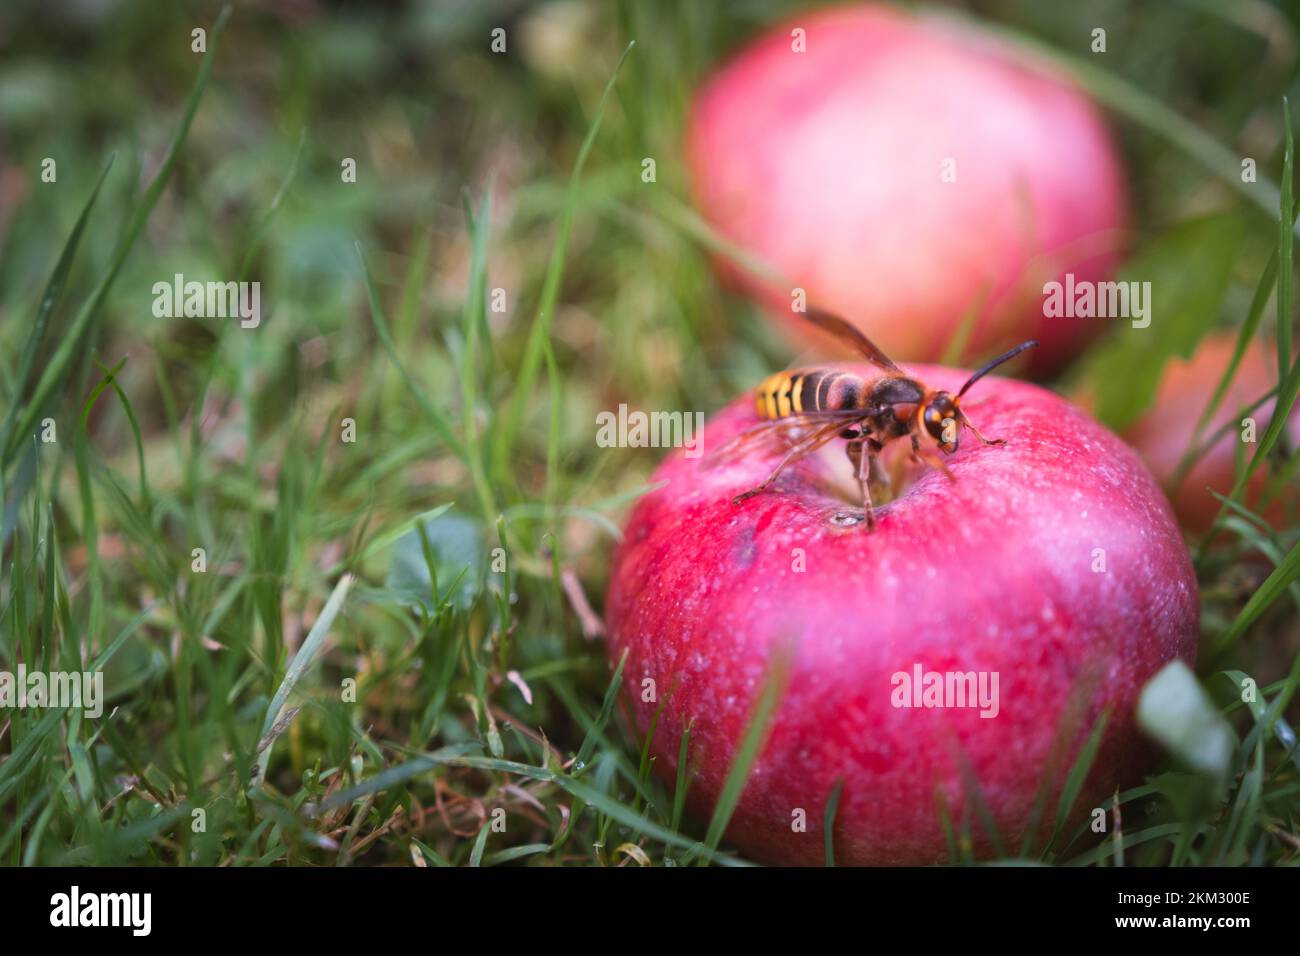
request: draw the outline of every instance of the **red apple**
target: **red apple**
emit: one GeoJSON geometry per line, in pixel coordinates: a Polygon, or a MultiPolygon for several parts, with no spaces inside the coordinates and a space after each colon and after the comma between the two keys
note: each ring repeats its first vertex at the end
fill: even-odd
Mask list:
{"type": "MultiPolygon", "coordinates": [[[[730,839],[761,862],[812,864],[823,860],[822,815],[835,781],[844,780],[835,831],[837,861],[852,864],[928,864],[947,858],[938,797],[958,823],[968,815],[978,853],[992,852],[972,796],[976,782],[1008,852],[1017,852],[1044,780],[1050,819],[1065,775],[1101,713],[1110,715],[1080,806],[1087,812],[1141,770],[1148,751],[1134,725],[1134,703],[1144,682],[1171,659],[1195,660],[1199,616],[1196,580],[1168,503],[1133,451],[1069,402],[1033,385],[988,377],[968,397],[967,412],[983,433],[1008,444],[984,447],[968,431],[947,462],[954,480],[925,469],[878,511],[875,531],[850,521],[861,512],[843,486],[850,469],[838,439],[822,455],[797,462],[766,492],[734,506],[731,498],[761,482],[780,455],[766,447],[709,466],[707,456],[756,419],[749,396],[737,400],[706,426],[703,459],[676,452],[660,466],[654,480],[668,483],[638,502],[616,555],[606,604],[610,655],[628,654],[624,672],[631,710],[642,734],[664,704],[651,746],[661,772],[674,776],[681,733],[690,725],[691,806],[705,820],[722,788],[768,668],[782,645],[793,647],[788,684],[730,826],[730,839]],[[910,675],[929,673],[997,676],[997,708],[895,706],[900,674],[910,675]],[[795,832],[801,810],[807,832],[795,832]]],[[[918,366],[920,381],[955,391],[967,375],[954,369],[918,366]]]]}
{"type": "MultiPolygon", "coordinates": [[[[1277,380],[1276,353],[1253,339],[1218,410],[1200,439],[1206,441],[1227,424],[1232,426],[1208,450],[1176,488],[1170,488],[1182,458],[1191,443],[1195,427],[1229,363],[1235,350],[1236,332],[1215,333],[1203,342],[1190,360],[1175,359],[1165,366],[1152,407],[1125,432],[1125,438],[1137,449],[1162,485],[1169,491],[1176,514],[1185,528],[1197,532],[1208,530],[1221,506],[1210,490],[1227,495],[1235,482],[1235,456],[1246,432],[1243,418],[1254,419],[1254,440],[1261,439],[1272,419],[1275,403],[1272,399],[1245,415],[1239,413],[1259,400],[1277,380]]],[[[1265,517],[1275,522],[1285,520],[1285,507],[1300,500],[1294,487],[1284,490],[1265,511],[1265,517]]],[[[1270,479],[1267,468],[1261,466],[1247,483],[1245,504],[1255,506],[1270,479]]],[[[1288,426],[1292,444],[1300,446],[1300,412],[1293,411],[1288,426]]],[[[1256,446],[1247,444],[1244,451],[1248,461],[1256,446]]]]}
{"type": "Polygon", "coordinates": [[[697,204],[718,232],[774,267],[787,282],[761,281],[752,274],[723,266],[732,280],[764,300],[800,336],[808,329],[791,315],[792,287],[805,290],[808,302],[850,317],[897,359],[939,359],[967,316],[979,313],[964,354],[974,357],[1034,336],[1043,344],[1029,359],[1036,374],[1059,368],[1105,326],[1096,319],[1047,318],[1042,314],[1043,284],[1071,272],[1079,282],[1105,279],[1117,258],[1126,219],[1125,189],[1119,156],[1096,110],[1067,78],[1024,52],[934,16],[913,15],[882,6],[862,5],[803,14],[756,40],[705,83],[698,94],[687,134],[688,157],[697,204]]]}

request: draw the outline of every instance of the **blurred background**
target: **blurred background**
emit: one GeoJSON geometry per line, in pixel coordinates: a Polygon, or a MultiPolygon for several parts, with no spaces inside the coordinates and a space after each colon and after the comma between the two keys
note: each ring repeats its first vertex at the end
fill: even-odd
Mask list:
{"type": "MultiPolygon", "coordinates": [[[[566,374],[566,453],[583,455],[595,411],[628,399],[640,407],[713,409],[792,357],[739,300],[730,299],[707,267],[707,243],[693,229],[681,138],[692,91],[711,67],[759,29],[806,6],[798,3],[322,3],[236,3],[218,68],[172,181],[107,301],[99,348],[105,355],[132,354],[122,374],[145,425],[162,421],[152,364],[175,366],[179,402],[196,385],[184,369],[208,359],[217,336],[212,322],[156,322],[148,290],[160,276],[234,276],[253,247],[250,273],[263,282],[265,326],[243,346],[259,407],[250,412],[259,429],[273,431],[308,393],[323,402],[383,380],[353,245],[362,243],[385,299],[413,298],[392,331],[421,383],[441,398],[456,391],[442,339],[464,300],[470,254],[461,198],[493,195],[488,286],[506,290],[506,313],[489,313],[501,365],[512,369],[530,325],[577,150],[626,43],[636,39],[583,177],[554,328],[555,357],[566,374]],[[269,205],[292,170],[292,187],[263,230],[269,205]],[[510,37],[505,55],[490,52],[491,30],[501,27],[510,37]],[[340,162],[349,156],[359,164],[356,184],[341,183],[340,162]],[[656,159],[657,183],[642,183],[641,158],[656,159]],[[404,287],[412,256],[423,256],[415,288],[404,287]]],[[[8,4],[0,14],[1,297],[6,353],[17,354],[23,324],[103,163],[119,154],[71,281],[89,285],[111,246],[137,188],[151,178],[167,147],[198,64],[189,30],[213,24],[219,3],[54,2],[8,4]],[[58,160],[58,188],[42,188],[37,174],[45,156],[58,160]]],[[[959,7],[1072,52],[1099,22],[1117,37],[1104,66],[1275,177],[1281,142],[1279,99],[1296,93],[1294,30],[1288,10],[1261,1],[1229,5],[1182,0],[1166,4],[990,2],[959,7]]],[[[1111,114],[1130,175],[1136,248],[1186,217],[1243,205],[1239,195],[1155,131],[1111,114]]],[[[1275,236],[1261,213],[1247,234],[1262,256],[1240,258],[1226,311],[1243,313],[1275,236]]]]}
{"type": "MultiPolygon", "coordinates": [[[[458,695],[498,693],[511,669],[531,687],[531,701],[510,700],[521,725],[544,726],[558,749],[575,751],[599,709],[609,671],[577,592],[599,613],[606,566],[622,517],[663,453],[655,448],[606,453],[593,442],[596,412],[619,407],[713,411],[798,356],[747,301],[719,283],[711,262],[726,246],[693,211],[681,140],[693,92],[708,72],[749,37],[807,5],[794,2],[235,2],[188,138],[140,236],[82,335],[53,400],[61,443],[5,461],[7,576],[31,558],[51,521],[59,547],[62,629],[100,650],[123,628],[133,628],[110,664],[110,701],[124,708],[122,740],[106,741],[78,810],[56,813],[35,845],[22,839],[43,807],[40,769],[22,783],[27,804],[0,801],[6,856],[33,862],[178,858],[170,840],[126,850],[107,822],[156,823],[157,804],[225,793],[229,813],[184,846],[199,861],[310,858],[323,844],[267,808],[296,806],[395,758],[379,739],[419,748],[488,734],[486,711],[465,708],[458,695]],[[344,566],[359,576],[324,663],[326,681],[359,677],[361,713],[321,693],[277,746],[260,806],[280,842],[253,831],[225,762],[249,773],[266,703],[344,566]],[[254,278],[262,283],[262,324],[253,332],[221,319],[154,318],[152,285],[179,272],[192,279],[254,278]],[[431,544],[434,564],[464,591],[415,618],[403,611],[424,572],[420,542],[403,539],[414,570],[371,542],[450,502],[431,544]],[[554,297],[549,339],[526,395],[517,391],[539,305],[554,297]],[[76,460],[77,415],[106,370],[125,360],[115,379],[130,404],[104,395],[88,413],[84,463],[76,460]],[[509,594],[480,574],[492,547],[507,537],[512,550],[509,594]],[[507,668],[460,647],[500,632],[516,639],[507,668]],[[221,581],[183,584],[194,540],[204,541],[221,581]],[[146,779],[156,794],[103,811],[125,776],[146,779]],[[334,442],[343,416],[357,421],[357,445],[334,442]],[[569,186],[585,138],[600,119],[580,178],[569,186]],[[371,290],[387,321],[388,347],[368,301],[371,290]],[[491,51],[494,29],[506,29],[506,52],[491,51]],[[642,180],[644,157],[656,159],[655,182],[642,180]],[[356,160],[356,182],[342,181],[344,160],[356,160]],[[631,41],[606,105],[601,99],[631,41]]],[[[190,31],[214,26],[220,3],[111,0],[12,0],[0,7],[0,382],[7,407],[44,288],[105,164],[115,156],[35,360],[39,378],[112,264],[115,250],[172,143],[201,64],[190,31]],[[44,159],[57,161],[57,181],[41,182],[44,159]]],[[[1096,23],[1108,26],[1112,50],[1089,77],[1121,146],[1129,179],[1134,255],[1193,218],[1224,212],[1240,222],[1242,245],[1210,324],[1230,330],[1242,323],[1277,238],[1276,218],[1206,166],[1226,156],[1256,156],[1262,175],[1281,177],[1282,97],[1298,97],[1296,4],[1202,0],[1055,3],[990,0],[947,7],[1079,58],[1096,23]]],[[[431,852],[462,860],[491,781],[457,770],[436,786],[399,792],[402,807],[445,799],[443,822],[420,838],[431,852]]],[[[1244,543],[1209,561],[1203,578],[1208,628],[1222,628],[1270,568],[1251,565],[1244,543]]],[[[1082,395],[1123,374],[1144,374],[1143,358],[1102,342],[1098,366],[1081,360],[1052,385],[1082,395]]],[[[1286,674],[1297,633],[1294,609],[1274,622],[1256,666],[1262,683],[1286,674]]],[[[638,745],[602,739],[607,791],[638,745]]],[[[404,858],[390,843],[399,826],[356,852],[372,863],[404,858]]],[[[49,582],[37,571],[6,583],[39,606],[49,582]]],[[[532,811],[541,831],[559,825],[549,805],[532,811]]]]}

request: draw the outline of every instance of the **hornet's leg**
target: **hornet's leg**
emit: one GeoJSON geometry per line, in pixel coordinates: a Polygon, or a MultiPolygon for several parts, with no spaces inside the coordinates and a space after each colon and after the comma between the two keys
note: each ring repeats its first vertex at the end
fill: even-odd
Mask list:
{"type": "Polygon", "coordinates": [[[823,429],[801,440],[792,447],[767,477],[757,486],[732,498],[732,505],[738,505],[744,501],[761,493],[769,487],[791,461],[808,451],[819,447],[823,440],[829,437],[823,429]]]}
{"type": "Polygon", "coordinates": [[[966,415],[962,412],[960,416],[961,423],[967,427],[984,445],[1002,445],[1006,444],[1006,439],[987,439],[975,426],[966,415]]]}
{"type": "Polygon", "coordinates": [[[936,468],[941,471],[950,482],[956,482],[954,478],[943,459],[940,455],[931,455],[922,450],[919,439],[915,434],[911,439],[912,446],[911,457],[914,462],[936,468]]]}
{"type": "Polygon", "coordinates": [[[868,530],[875,529],[875,516],[870,491],[870,484],[873,476],[878,474],[880,470],[876,460],[877,448],[873,440],[870,447],[864,447],[868,443],[863,439],[856,439],[846,444],[846,452],[853,465],[862,496],[865,518],[868,530]]]}

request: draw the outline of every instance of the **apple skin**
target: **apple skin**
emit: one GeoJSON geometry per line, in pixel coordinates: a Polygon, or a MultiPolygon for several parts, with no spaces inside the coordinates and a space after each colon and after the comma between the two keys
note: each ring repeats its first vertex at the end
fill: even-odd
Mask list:
{"type": "MultiPolygon", "coordinates": [[[[1176,489],[1169,488],[1182,457],[1191,442],[1195,426],[1235,352],[1236,332],[1223,332],[1206,337],[1189,360],[1175,358],[1164,368],[1152,407],[1126,431],[1124,436],[1137,450],[1163,487],[1168,488],[1173,506],[1182,525],[1191,532],[1203,532],[1211,526],[1220,508],[1210,489],[1226,496],[1234,485],[1236,448],[1241,438],[1239,410],[1256,402],[1277,378],[1276,352],[1253,339],[1248,345],[1237,372],[1213,418],[1203,434],[1202,441],[1230,422],[1235,427],[1215,442],[1176,489]]],[[[1286,507],[1300,499],[1295,488],[1285,489],[1262,516],[1276,524],[1285,520],[1286,507]]],[[[1269,481],[1268,468],[1262,465],[1247,484],[1243,501],[1253,508],[1269,481]]],[[[1256,420],[1256,440],[1261,439],[1271,421],[1276,403],[1271,399],[1249,414],[1256,420]]],[[[1293,409],[1287,428],[1293,445],[1300,445],[1300,412],[1293,409]]],[[[1255,446],[1246,447],[1247,458],[1255,446]]]]}
{"type": "MultiPolygon", "coordinates": [[[[640,499],[615,556],[606,603],[609,654],[628,654],[623,681],[636,726],[645,734],[662,695],[669,694],[651,744],[659,771],[674,779],[681,732],[690,724],[691,810],[708,819],[777,648],[793,646],[789,678],[770,733],[733,816],[728,837],[753,859],[776,864],[818,864],[824,860],[821,816],[836,779],[844,780],[835,830],[837,863],[913,865],[946,860],[947,845],[935,804],[940,791],[955,821],[970,813],[976,853],[993,852],[963,781],[962,754],[1010,854],[1021,846],[1041,780],[1051,779],[1047,818],[1054,816],[1058,789],[1100,712],[1110,710],[1103,740],[1077,807],[1086,812],[1140,773],[1151,751],[1134,726],[1134,705],[1142,684],[1175,656],[1194,663],[1200,621],[1196,579],[1166,499],[1132,450],[1069,402],[1037,386],[990,377],[968,397],[967,412],[985,435],[1008,439],[1005,446],[981,446],[968,431],[948,463],[955,482],[929,469],[879,511],[876,530],[835,525],[830,516],[854,511],[833,482],[833,469],[849,470],[841,441],[791,466],[767,492],[735,506],[730,499],[765,478],[780,453],[761,449],[706,467],[707,455],[757,419],[747,395],[714,416],[704,432],[704,459],[671,453],[653,478],[668,483],[640,499]],[[920,664],[928,671],[998,672],[1000,713],[985,719],[974,709],[907,709],[891,706],[892,675],[920,664]],[[806,813],[807,831],[792,831],[792,813],[806,813]],[[1072,725],[1062,717],[1072,700],[1082,717],[1072,725]],[[1093,572],[1096,548],[1104,549],[1106,571],[1093,572]],[[646,678],[655,681],[656,701],[643,700],[646,678]],[[804,572],[794,570],[802,548],[804,572]]],[[[919,365],[919,380],[955,391],[967,373],[919,365]]],[[[870,366],[841,366],[871,376],[870,366]]]]}
{"type": "Polygon", "coordinates": [[[863,327],[896,360],[936,361],[973,309],[981,309],[963,356],[969,360],[1031,337],[1043,344],[1027,358],[1031,374],[1044,375],[1063,366],[1103,329],[1104,322],[1043,317],[1043,283],[1071,271],[1078,281],[1104,281],[1121,253],[1127,218],[1126,187],[1118,153],[1096,109],[1067,78],[1015,48],[934,16],[914,15],[874,4],[805,13],[760,37],[706,81],[697,94],[685,140],[694,196],[702,215],[723,235],[770,265],[788,282],[774,283],[720,261],[726,278],[760,299],[790,333],[822,343],[791,311],[793,287],[805,289],[808,302],[839,313],[863,327]],[[806,53],[792,52],[791,30],[806,30],[806,53]],[[954,159],[956,182],[942,182],[943,163],[954,159]]]}

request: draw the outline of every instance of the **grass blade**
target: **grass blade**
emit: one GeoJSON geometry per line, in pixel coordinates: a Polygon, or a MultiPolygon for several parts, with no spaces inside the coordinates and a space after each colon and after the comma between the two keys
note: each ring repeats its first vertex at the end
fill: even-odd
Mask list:
{"type": "Polygon", "coordinates": [[[490,823],[485,822],[479,831],[475,840],[471,853],[468,865],[473,868],[478,868],[481,863],[487,838],[491,827],[490,823]]]}
{"type": "MultiPolygon", "coordinates": [[[[272,730],[291,691],[323,649],[325,640],[334,621],[341,608],[353,581],[351,573],[342,576],[290,664],[283,679],[268,708],[261,732],[263,739],[272,730]]],[[[257,769],[257,780],[263,780],[275,740],[271,740],[258,756],[257,769]]]]}
{"type": "Polygon", "coordinates": [[[622,682],[622,673],[629,652],[624,650],[606,691],[598,717],[585,736],[575,759],[575,766],[583,766],[589,761],[598,741],[601,731],[612,713],[622,682]]]}
{"type": "Polygon", "coordinates": [[[726,777],[706,833],[705,846],[710,851],[715,850],[723,836],[748,780],[750,772],[767,738],[772,718],[790,675],[793,653],[789,647],[781,647],[773,656],[753,709],[747,730],[726,777]]]}
{"type": "Polygon", "coordinates": [[[567,194],[553,251],[545,274],[537,308],[507,415],[497,431],[492,453],[492,469],[494,476],[501,473],[521,426],[543,357],[543,344],[549,336],[551,320],[557,303],[563,276],[567,249],[582,171],[595,140],[621,68],[635,44],[633,40],[625,48],[605,88],[595,114],[580,148],[568,185],[567,194]]]}
{"type": "Polygon", "coordinates": [[[674,831],[679,829],[684,809],[685,801],[689,785],[689,744],[692,726],[688,724],[681,736],[676,774],[672,812],[670,826],[674,831]]]}
{"type": "MultiPolygon", "coordinates": [[[[1238,476],[1227,498],[1234,503],[1239,501],[1251,477],[1272,451],[1286,430],[1292,409],[1300,392],[1300,356],[1292,365],[1290,352],[1279,349],[1279,374],[1278,396],[1271,420],[1245,467],[1238,469],[1238,476]]],[[[1293,213],[1289,188],[1283,196],[1282,222],[1279,227],[1277,288],[1277,325],[1280,345],[1284,329],[1289,350],[1291,317],[1291,287],[1293,272],[1292,249],[1292,230],[1286,224],[1293,213]]],[[[1200,567],[1227,513],[1228,505],[1223,503],[1212,526],[1202,540],[1197,553],[1196,564],[1200,567]]],[[[1284,99],[1284,121],[1288,143],[1284,156],[1283,180],[1289,183],[1294,177],[1294,150],[1289,146],[1291,134],[1289,110],[1284,99]]]]}
{"type": "Polygon", "coordinates": [[[28,382],[52,312],[62,293],[86,224],[115,158],[110,156],[66,241],[43,293],[31,331],[27,339],[13,385],[10,407],[0,428],[0,450],[8,447],[23,394],[28,382]]]}
{"type": "Polygon", "coordinates": [[[1042,855],[1045,856],[1051,849],[1067,822],[1090,771],[1098,749],[1103,738],[1109,714],[1104,712],[1098,718],[1078,756],[1068,773],[1058,801],[1057,811],[1051,835],[1044,847],[1042,855]]]}
{"type": "Polygon", "coordinates": [[[465,460],[465,449],[453,433],[446,418],[424,394],[399,358],[361,246],[358,241],[355,246],[365,285],[373,323],[380,341],[394,366],[439,436],[449,449],[459,458],[465,460]]]}
{"type": "Polygon", "coordinates": [[[825,808],[823,822],[826,867],[835,867],[834,844],[834,829],[843,786],[843,778],[839,778],[833,787],[825,808]]]}
{"type": "Polygon", "coordinates": [[[16,451],[22,435],[29,431],[49,399],[63,379],[74,358],[79,355],[83,338],[91,324],[100,314],[100,308],[169,180],[209,81],[221,35],[232,9],[227,5],[221,10],[210,33],[207,50],[186,103],[179,126],[155,177],[141,199],[111,257],[108,268],[66,332],[60,345],[48,363],[8,442],[0,450],[0,466],[7,466],[16,451]]]}
{"type": "MultiPolygon", "coordinates": [[[[1277,324],[1276,329],[1278,348],[1277,360],[1279,382],[1285,380],[1291,365],[1292,351],[1292,314],[1293,230],[1284,227],[1279,230],[1279,281],[1277,295],[1277,324]]],[[[1282,107],[1284,146],[1283,175],[1281,184],[1280,209],[1282,224],[1289,223],[1294,219],[1293,183],[1294,175],[1294,143],[1288,100],[1283,96],[1282,107]]]]}

